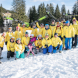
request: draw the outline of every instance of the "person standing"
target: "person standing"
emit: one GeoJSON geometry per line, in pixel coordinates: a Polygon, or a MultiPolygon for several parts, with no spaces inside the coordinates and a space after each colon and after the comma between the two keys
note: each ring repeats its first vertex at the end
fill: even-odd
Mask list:
{"type": "Polygon", "coordinates": [[[50,39],[51,37],[51,31],[49,25],[50,24],[45,24],[45,29],[43,29],[43,38],[45,38],[45,35],[48,34],[50,39]]]}
{"type": "Polygon", "coordinates": [[[72,40],[72,47],[76,47],[77,45],[77,40],[78,30],[78,26],[75,19],[73,19],[73,26],[75,30],[75,36],[73,41],[73,37],[72,40]]]}
{"type": "Polygon", "coordinates": [[[0,59],[3,59],[3,57],[1,57],[4,44],[5,40],[5,32],[3,32],[2,36],[0,33],[0,59]]]}
{"type": "Polygon", "coordinates": [[[7,45],[7,42],[10,41],[10,38],[15,36],[14,35],[14,34],[12,30],[12,27],[9,27],[9,29],[7,33],[6,34],[5,44],[7,45]]]}
{"type": "Polygon", "coordinates": [[[65,49],[67,50],[71,49],[72,45],[72,37],[74,40],[75,32],[74,28],[71,24],[70,26],[70,22],[68,21],[66,21],[66,25],[63,29],[63,35],[65,39],[65,49]]]}

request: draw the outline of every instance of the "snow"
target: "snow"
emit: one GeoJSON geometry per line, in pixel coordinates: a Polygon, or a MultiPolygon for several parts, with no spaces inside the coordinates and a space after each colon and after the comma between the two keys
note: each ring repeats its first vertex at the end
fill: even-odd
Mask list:
{"type": "MultiPolygon", "coordinates": [[[[0,78],[78,78],[78,48],[73,49],[66,51],[61,52],[63,53],[58,53],[58,52],[55,54],[47,55],[46,53],[45,56],[42,52],[37,54],[38,55],[32,56],[34,55],[29,55],[29,58],[27,58],[15,60],[15,58],[10,58],[10,60],[7,60],[7,50],[6,45],[4,45],[4,49],[2,53],[3,59],[1,60],[2,62],[2,64],[0,64],[0,78]]],[[[30,36],[31,31],[28,30],[30,36]]]]}
{"type": "Polygon", "coordinates": [[[2,56],[5,57],[1,60],[2,62],[2,64],[0,66],[0,78],[78,78],[78,49],[76,48],[77,49],[73,49],[66,51],[61,52],[63,53],[58,53],[49,55],[45,54],[47,55],[42,54],[42,52],[37,54],[38,55],[32,56],[34,55],[30,55],[29,58],[20,59],[16,60],[13,60],[16,58],[12,58],[9,60],[7,60],[6,53],[7,55],[7,50],[5,45],[4,48],[2,56]]]}

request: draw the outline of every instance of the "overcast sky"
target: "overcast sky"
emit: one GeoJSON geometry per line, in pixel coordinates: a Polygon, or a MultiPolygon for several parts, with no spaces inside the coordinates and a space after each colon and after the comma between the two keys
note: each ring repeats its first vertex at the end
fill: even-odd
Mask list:
{"type": "MultiPolygon", "coordinates": [[[[26,12],[28,12],[29,8],[35,5],[37,10],[39,4],[44,2],[46,4],[44,5],[51,3],[53,3],[54,7],[55,8],[57,4],[58,4],[61,10],[61,7],[64,3],[66,7],[66,10],[70,9],[68,10],[72,11],[72,8],[73,6],[77,0],[26,0],[26,12]]],[[[8,10],[11,10],[12,6],[12,4],[13,0],[0,0],[0,5],[1,3],[3,7],[8,10]]]]}

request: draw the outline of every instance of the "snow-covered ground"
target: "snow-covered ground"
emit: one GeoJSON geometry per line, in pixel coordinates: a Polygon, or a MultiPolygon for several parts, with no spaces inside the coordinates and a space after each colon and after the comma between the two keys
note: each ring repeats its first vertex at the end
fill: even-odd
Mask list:
{"type": "Polygon", "coordinates": [[[6,57],[7,51],[6,46],[4,46],[4,48],[2,56],[5,57],[1,60],[2,62],[2,64],[0,64],[0,78],[78,78],[78,48],[66,51],[63,51],[61,54],[59,53],[49,55],[45,54],[47,55],[43,55],[42,53],[39,53],[33,57],[33,55],[30,55],[29,58],[14,60],[16,58],[12,58],[9,60],[8,61],[6,57]]]}

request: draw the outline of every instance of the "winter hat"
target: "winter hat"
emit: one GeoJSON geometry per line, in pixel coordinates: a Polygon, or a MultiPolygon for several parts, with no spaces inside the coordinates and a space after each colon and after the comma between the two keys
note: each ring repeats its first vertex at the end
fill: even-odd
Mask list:
{"type": "Polygon", "coordinates": [[[70,21],[68,19],[65,23],[68,24],[66,23],[70,23],[70,21]]]}
{"type": "Polygon", "coordinates": [[[31,34],[30,37],[34,37],[34,34],[31,34]]]}
{"type": "Polygon", "coordinates": [[[38,37],[42,37],[42,35],[38,35],[38,37]]]}
{"type": "Polygon", "coordinates": [[[67,21],[62,22],[65,23],[67,21]]]}
{"type": "Polygon", "coordinates": [[[18,23],[18,27],[20,27],[20,23],[18,23]]]}
{"type": "Polygon", "coordinates": [[[21,28],[17,26],[16,29],[21,28]]]}
{"type": "Polygon", "coordinates": [[[34,24],[33,22],[32,26],[36,26],[35,22],[34,24]]]}
{"type": "Polygon", "coordinates": [[[47,25],[49,29],[49,24],[45,24],[45,29],[47,25]]]}
{"type": "Polygon", "coordinates": [[[21,42],[21,39],[19,38],[17,38],[16,41],[20,40],[21,42]]]}
{"type": "Polygon", "coordinates": [[[74,16],[73,20],[77,19],[75,18],[74,16]]]}
{"type": "Polygon", "coordinates": [[[25,34],[28,34],[28,32],[25,32],[25,34]]]}
{"type": "Polygon", "coordinates": [[[15,38],[13,37],[9,38],[15,40],[15,38]]]}
{"type": "Polygon", "coordinates": [[[61,21],[65,21],[64,17],[63,19],[62,17],[61,21]]]}
{"type": "Polygon", "coordinates": [[[52,18],[51,22],[55,22],[54,18],[53,20],[52,18]]]}
{"type": "Polygon", "coordinates": [[[58,33],[53,34],[56,35],[58,36],[58,33]]]}
{"type": "Polygon", "coordinates": [[[39,24],[44,26],[44,24],[43,23],[39,24]]]}
{"type": "Polygon", "coordinates": [[[57,24],[59,24],[59,21],[57,21],[57,24]]]}
{"type": "Polygon", "coordinates": [[[23,23],[22,26],[26,24],[24,23],[23,23]]]}
{"type": "Polygon", "coordinates": [[[9,27],[9,29],[12,29],[12,27],[9,27]]]}

